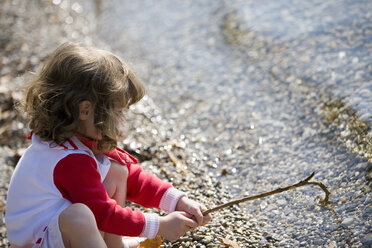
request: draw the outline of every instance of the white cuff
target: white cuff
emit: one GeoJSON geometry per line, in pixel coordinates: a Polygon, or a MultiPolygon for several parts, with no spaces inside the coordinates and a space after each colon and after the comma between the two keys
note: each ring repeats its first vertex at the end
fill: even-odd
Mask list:
{"type": "Polygon", "coordinates": [[[186,196],[186,193],[183,192],[178,190],[173,187],[171,187],[165,192],[160,202],[159,207],[162,210],[168,213],[175,211],[175,209],[179,199],[184,196],[186,196]]]}
{"type": "Polygon", "coordinates": [[[144,213],[145,219],[145,224],[142,233],[138,236],[145,237],[146,237],[150,239],[154,239],[156,236],[158,232],[159,228],[159,217],[157,214],[153,213],[144,213]]]}

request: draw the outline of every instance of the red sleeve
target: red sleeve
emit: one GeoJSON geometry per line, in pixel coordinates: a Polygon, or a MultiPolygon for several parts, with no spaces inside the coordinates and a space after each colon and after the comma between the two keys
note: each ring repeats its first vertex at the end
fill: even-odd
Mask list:
{"type": "Polygon", "coordinates": [[[144,172],[140,166],[136,165],[137,160],[124,150],[117,147],[113,150],[104,154],[119,163],[128,167],[129,173],[127,184],[127,199],[148,208],[154,207],[158,208],[161,200],[165,192],[171,187],[174,187],[169,183],[163,181],[154,175],[153,174],[144,172]]]}
{"type": "Polygon", "coordinates": [[[153,174],[144,172],[141,167],[135,164],[128,165],[129,174],[127,184],[127,199],[131,201],[139,204],[145,207],[154,207],[158,208],[161,200],[164,194],[172,185],[169,183],[163,181],[154,175],[153,174]]]}
{"type": "Polygon", "coordinates": [[[143,230],[145,223],[145,218],[142,212],[138,211],[134,211],[128,207],[124,208],[116,204],[114,200],[110,199],[103,184],[102,184],[100,175],[97,169],[97,165],[95,160],[89,156],[84,154],[71,154],[59,161],[54,170],[54,183],[64,198],[74,203],[82,203],[88,206],[94,214],[99,230],[123,236],[139,236],[143,230]]]}

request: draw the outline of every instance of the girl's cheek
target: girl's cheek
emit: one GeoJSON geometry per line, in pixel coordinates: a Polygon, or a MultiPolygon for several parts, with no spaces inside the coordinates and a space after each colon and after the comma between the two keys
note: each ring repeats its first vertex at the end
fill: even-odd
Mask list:
{"type": "Polygon", "coordinates": [[[102,131],[98,129],[96,129],[96,138],[97,140],[101,140],[102,138],[102,131]]]}

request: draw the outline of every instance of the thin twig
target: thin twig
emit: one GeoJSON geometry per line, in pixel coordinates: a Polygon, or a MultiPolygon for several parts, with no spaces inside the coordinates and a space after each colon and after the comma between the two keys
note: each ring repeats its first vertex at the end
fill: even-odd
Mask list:
{"type": "Polygon", "coordinates": [[[320,203],[324,204],[328,204],[330,192],[328,190],[325,185],[319,182],[309,182],[310,178],[311,180],[315,174],[314,171],[312,174],[305,179],[295,184],[282,188],[278,188],[274,190],[256,195],[246,197],[236,200],[223,204],[217,206],[208,210],[204,211],[203,214],[204,215],[214,212],[227,207],[238,204],[243,202],[257,199],[266,197],[271,195],[276,194],[296,188],[307,185],[318,185],[325,193],[325,198],[320,200],[320,203]]]}
{"type": "Polygon", "coordinates": [[[183,172],[185,173],[185,169],[183,168],[182,164],[178,159],[173,153],[173,152],[168,149],[166,149],[167,154],[175,167],[179,169],[183,172]]]}

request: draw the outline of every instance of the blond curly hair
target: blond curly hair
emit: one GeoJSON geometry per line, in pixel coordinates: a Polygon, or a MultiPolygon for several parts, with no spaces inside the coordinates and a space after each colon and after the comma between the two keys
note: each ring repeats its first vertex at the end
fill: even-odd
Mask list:
{"type": "Polygon", "coordinates": [[[76,134],[78,128],[79,114],[79,103],[85,100],[89,101],[94,105],[95,121],[95,126],[102,131],[102,140],[98,141],[98,148],[103,151],[112,150],[117,144],[117,139],[119,132],[117,128],[118,116],[117,108],[124,109],[137,102],[145,95],[145,89],[143,85],[133,72],[125,63],[112,53],[92,47],[85,46],[78,43],[64,43],[56,49],[54,53],[50,56],[34,80],[27,85],[24,100],[20,105],[21,110],[25,112],[29,120],[29,126],[42,140],[52,140],[60,145],[76,134]]]}

